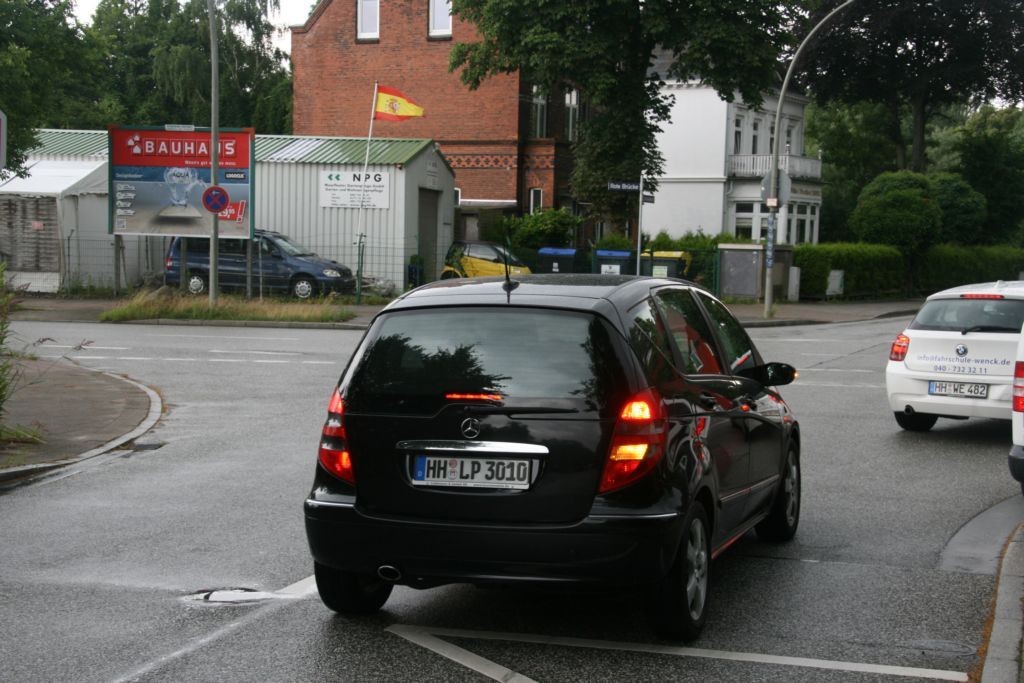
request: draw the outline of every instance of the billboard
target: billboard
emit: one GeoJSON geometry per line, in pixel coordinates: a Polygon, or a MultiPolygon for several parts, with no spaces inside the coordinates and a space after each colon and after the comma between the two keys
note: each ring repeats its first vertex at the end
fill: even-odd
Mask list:
{"type": "Polygon", "coordinates": [[[218,235],[225,238],[252,238],[254,227],[252,192],[254,185],[255,153],[255,135],[253,129],[224,129],[219,131],[218,179],[211,179],[211,133],[208,128],[168,127],[161,128],[140,127],[132,128],[110,127],[108,135],[110,166],[110,222],[108,231],[113,234],[171,235],[209,237],[212,223],[211,214],[203,208],[202,197],[205,189],[213,185],[221,186],[228,192],[229,202],[219,216],[218,235]]]}

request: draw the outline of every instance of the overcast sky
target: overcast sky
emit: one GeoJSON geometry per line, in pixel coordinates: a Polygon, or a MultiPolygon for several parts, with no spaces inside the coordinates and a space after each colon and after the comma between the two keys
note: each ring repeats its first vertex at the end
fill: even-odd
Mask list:
{"type": "MultiPolygon", "coordinates": [[[[272,12],[270,18],[272,23],[279,28],[285,28],[289,26],[301,24],[305,22],[314,3],[313,0],[280,0],[280,11],[272,12]]],[[[93,14],[100,0],[75,0],[76,9],[75,14],[81,23],[91,23],[93,14]]],[[[283,35],[279,35],[275,40],[275,45],[284,51],[290,53],[290,33],[285,31],[283,35]]]]}

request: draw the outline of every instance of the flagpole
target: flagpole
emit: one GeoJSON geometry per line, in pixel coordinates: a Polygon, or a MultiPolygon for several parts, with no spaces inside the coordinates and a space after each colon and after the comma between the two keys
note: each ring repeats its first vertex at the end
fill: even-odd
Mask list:
{"type": "MultiPolygon", "coordinates": [[[[375,80],[374,87],[364,161],[364,165],[361,177],[361,184],[360,197],[357,222],[357,240],[361,241],[363,226],[363,216],[365,201],[365,189],[373,127],[375,117],[377,102],[379,82],[375,80]]],[[[361,302],[361,286],[362,282],[361,259],[360,260],[356,283],[356,290],[357,304],[361,302]]]]}

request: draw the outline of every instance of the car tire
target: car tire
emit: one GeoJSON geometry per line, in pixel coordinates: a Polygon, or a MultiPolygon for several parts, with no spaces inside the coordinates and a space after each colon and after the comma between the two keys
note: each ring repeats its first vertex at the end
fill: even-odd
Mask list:
{"type": "Polygon", "coordinates": [[[290,290],[293,296],[299,299],[305,300],[309,299],[315,295],[317,291],[317,286],[315,281],[312,277],[303,275],[297,277],[292,280],[290,290]]]}
{"type": "Polygon", "coordinates": [[[755,526],[755,530],[761,540],[772,542],[782,542],[790,540],[795,536],[799,524],[801,495],[801,477],[799,456],[795,447],[790,446],[786,458],[779,487],[767,517],[755,526]]]}
{"type": "Polygon", "coordinates": [[[922,413],[916,413],[894,412],[894,417],[898,425],[905,430],[919,432],[925,432],[930,430],[936,423],[939,416],[922,413]]]}
{"type": "Polygon", "coordinates": [[[695,502],[691,507],[684,522],[684,534],[675,559],[667,575],[656,584],[653,593],[652,615],[658,630],[664,636],[673,640],[692,641],[699,636],[706,620],[709,598],[711,560],[710,531],[707,514],[702,504],[695,502]]]}
{"type": "Polygon", "coordinates": [[[186,282],[186,289],[189,294],[196,295],[200,295],[207,291],[207,276],[202,273],[192,272],[188,274],[186,282]]]}
{"type": "Polygon", "coordinates": [[[331,610],[341,614],[353,615],[374,613],[384,605],[392,591],[393,585],[371,576],[364,576],[336,569],[314,562],[314,571],[317,588],[322,602],[331,610]]]}

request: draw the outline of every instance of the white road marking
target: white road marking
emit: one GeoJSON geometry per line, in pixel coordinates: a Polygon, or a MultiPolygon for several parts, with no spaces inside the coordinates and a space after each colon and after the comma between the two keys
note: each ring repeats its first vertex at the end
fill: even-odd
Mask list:
{"type": "Polygon", "coordinates": [[[839,388],[862,389],[880,389],[884,388],[884,384],[858,384],[842,383],[820,382],[806,381],[799,380],[787,386],[787,390],[791,387],[820,387],[839,388]]]}
{"type": "Polygon", "coordinates": [[[218,335],[196,335],[174,334],[150,334],[146,336],[156,337],[179,338],[212,339],[225,340],[223,339],[245,340],[278,341],[299,341],[301,338],[279,337],[224,336],[218,335]]]}
{"type": "MultiPolygon", "coordinates": [[[[524,680],[518,679],[495,678],[488,670],[478,669],[470,664],[433,647],[435,641],[451,647],[449,643],[428,637],[435,636],[537,644],[617,651],[623,651],[763,664],[907,677],[935,680],[968,681],[968,674],[955,671],[783,656],[767,654],[737,652],[675,646],[524,634],[440,628],[423,628],[399,625],[392,625],[387,630],[460,663],[482,674],[498,680],[524,680]]],[[[483,660],[486,664],[496,666],[487,660],[483,660]]]]}
{"type": "Polygon", "coordinates": [[[511,683],[535,683],[532,679],[473,653],[465,649],[437,638],[429,632],[418,628],[399,625],[393,625],[386,630],[485,676],[493,680],[511,683]]]}
{"type": "Polygon", "coordinates": [[[292,361],[286,360],[264,359],[256,359],[248,362],[263,364],[288,364],[292,361]]]}
{"type": "Polygon", "coordinates": [[[307,597],[317,594],[317,589],[315,579],[315,575],[311,575],[275,592],[278,594],[294,597],[307,597]]]}
{"type": "Polygon", "coordinates": [[[87,344],[83,345],[61,345],[44,343],[40,345],[40,348],[63,348],[81,350],[87,349],[92,350],[94,349],[99,350],[127,350],[131,347],[119,347],[97,346],[87,344]]]}
{"type": "Polygon", "coordinates": [[[820,368],[806,368],[798,370],[800,374],[811,372],[823,372],[846,373],[857,373],[868,374],[879,373],[883,371],[882,369],[875,370],[859,369],[820,368]]]}
{"type": "Polygon", "coordinates": [[[67,356],[72,360],[107,360],[111,358],[107,356],[67,356]]]}
{"type": "Polygon", "coordinates": [[[224,354],[241,354],[264,355],[298,356],[303,355],[299,352],[286,352],[268,351],[246,350],[226,350],[212,349],[207,351],[209,353],[224,354]]]}
{"type": "Polygon", "coordinates": [[[115,360],[130,361],[144,361],[153,360],[153,357],[119,357],[115,360]]]}
{"type": "Polygon", "coordinates": [[[332,361],[302,361],[302,364],[319,365],[335,365],[336,363],[332,361]]]}

